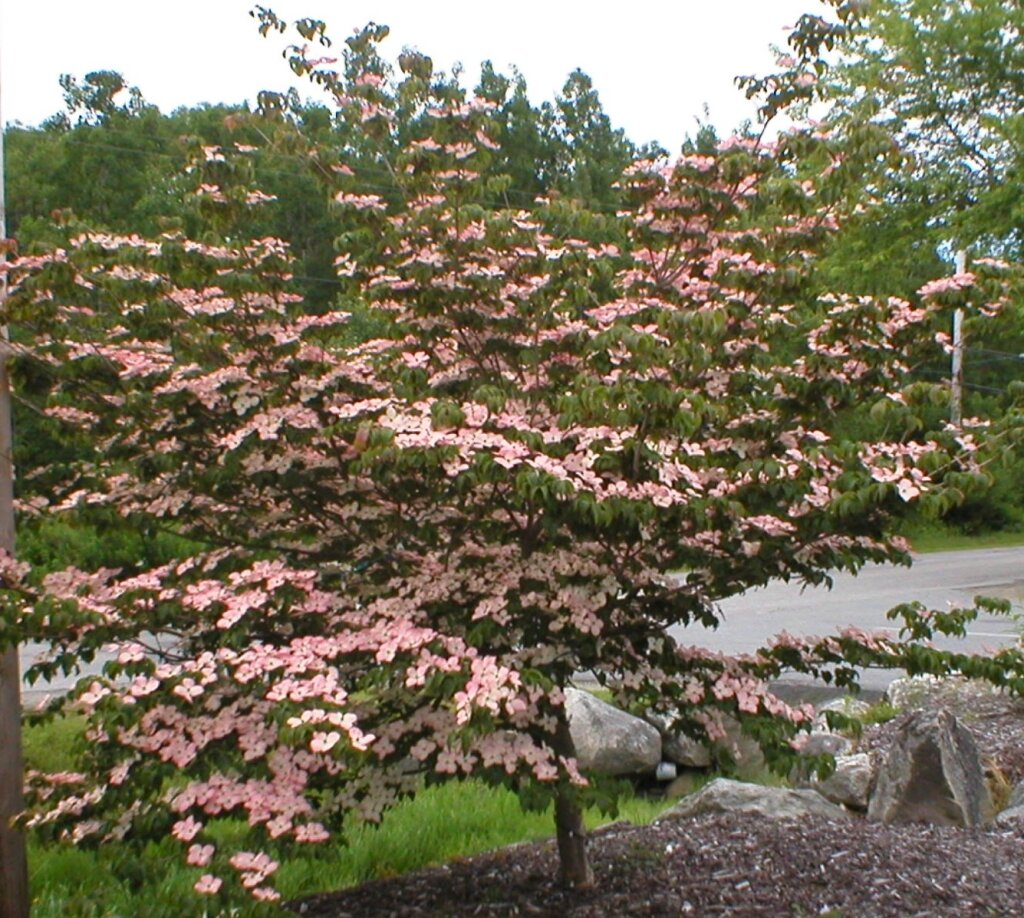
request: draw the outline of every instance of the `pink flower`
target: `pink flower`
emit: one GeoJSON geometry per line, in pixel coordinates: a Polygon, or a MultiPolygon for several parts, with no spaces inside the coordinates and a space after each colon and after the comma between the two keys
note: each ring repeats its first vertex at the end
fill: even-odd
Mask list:
{"type": "Polygon", "coordinates": [[[220,889],[223,881],[219,878],[209,874],[205,874],[193,885],[196,892],[206,895],[215,895],[220,889]]]}
{"type": "Polygon", "coordinates": [[[172,828],[172,833],[178,840],[186,842],[192,840],[199,832],[204,825],[190,816],[183,820],[176,822],[172,828]]]}
{"type": "Polygon", "coordinates": [[[189,849],[187,859],[187,863],[193,866],[202,867],[208,866],[212,859],[215,849],[213,845],[203,845],[193,844],[189,849]]]}
{"type": "Polygon", "coordinates": [[[335,746],[341,738],[341,734],[336,731],[331,731],[330,733],[318,732],[314,734],[310,742],[310,749],[314,752],[322,753],[327,752],[335,746]]]}
{"type": "Polygon", "coordinates": [[[908,502],[921,493],[920,489],[913,481],[904,478],[900,480],[897,486],[897,490],[900,497],[903,501],[908,502]]]}
{"type": "Polygon", "coordinates": [[[963,290],[974,285],[976,277],[973,273],[967,272],[965,273],[936,279],[927,283],[917,290],[918,295],[924,298],[947,292],[963,290]]]}
{"type": "Polygon", "coordinates": [[[296,827],[294,833],[296,841],[306,843],[316,843],[325,841],[329,839],[330,835],[323,825],[317,822],[313,822],[296,827]]]}

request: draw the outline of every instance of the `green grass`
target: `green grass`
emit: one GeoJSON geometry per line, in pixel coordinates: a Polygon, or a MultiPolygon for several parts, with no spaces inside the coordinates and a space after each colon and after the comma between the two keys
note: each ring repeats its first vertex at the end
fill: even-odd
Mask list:
{"type": "Polygon", "coordinates": [[[40,725],[28,727],[22,733],[23,751],[26,767],[46,772],[73,771],[76,766],[76,748],[78,743],[83,742],[84,718],[73,716],[61,719],[55,719],[40,725]]]}
{"type": "Polygon", "coordinates": [[[859,718],[862,724],[866,726],[885,723],[895,718],[899,712],[891,703],[885,700],[880,700],[869,707],[867,711],[859,718]]]}
{"type": "MultiPolygon", "coordinates": [[[[277,887],[287,900],[407,872],[518,842],[548,838],[554,833],[552,812],[523,812],[514,793],[467,780],[428,788],[390,811],[379,826],[359,825],[347,831],[344,845],[314,847],[307,856],[284,861],[277,875],[277,887]]],[[[97,851],[30,842],[29,856],[34,918],[110,918],[143,915],[147,918],[174,918],[201,913],[187,911],[196,900],[190,889],[200,871],[185,867],[180,844],[170,840],[149,846],[140,856],[114,843],[97,851]]],[[[23,733],[27,766],[34,768],[74,769],[76,743],[81,740],[82,720],[70,719],[27,728],[23,733]]],[[[619,817],[637,823],[649,823],[667,806],[665,802],[635,798],[621,801],[619,817]]],[[[592,829],[608,820],[595,809],[587,813],[587,823],[592,829]]],[[[228,835],[242,827],[225,821],[216,830],[228,835]]],[[[272,910],[252,908],[238,914],[245,915],[273,914],[272,910]]]]}
{"type": "Polygon", "coordinates": [[[969,535],[951,529],[932,526],[928,527],[918,526],[907,530],[906,535],[915,551],[922,553],[929,553],[945,551],[979,550],[992,548],[1013,547],[1024,545],[1024,531],[1005,530],[969,535]]]}
{"type": "MultiPolygon", "coordinates": [[[[29,844],[29,867],[33,918],[175,918],[201,914],[196,905],[197,898],[192,890],[198,871],[185,868],[178,843],[168,841],[148,848],[141,856],[115,845],[110,845],[95,851],[60,845],[29,844]]],[[[250,912],[253,916],[261,913],[253,908],[250,912]]]]}

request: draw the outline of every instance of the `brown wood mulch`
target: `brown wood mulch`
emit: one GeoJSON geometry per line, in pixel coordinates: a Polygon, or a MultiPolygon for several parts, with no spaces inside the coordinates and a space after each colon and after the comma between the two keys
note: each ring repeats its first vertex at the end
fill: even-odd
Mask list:
{"type": "Polygon", "coordinates": [[[590,839],[597,880],[593,890],[567,891],[556,883],[557,854],[552,843],[520,845],[443,866],[308,899],[291,907],[308,918],[369,918],[373,916],[562,916],[576,918],[607,916],[831,916],[838,918],[901,916],[1024,916],[1024,824],[1011,829],[964,829],[930,826],[888,826],[857,819],[835,822],[820,818],[773,822],[749,816],[717,815],[688,819],[668,819],[647,827],[614,825],[590,839]]]}

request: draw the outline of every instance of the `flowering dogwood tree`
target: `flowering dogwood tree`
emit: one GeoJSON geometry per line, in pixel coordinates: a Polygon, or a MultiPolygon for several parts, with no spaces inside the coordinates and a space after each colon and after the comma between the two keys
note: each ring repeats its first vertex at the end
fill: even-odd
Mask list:
{"type": "MultiPolygon", "coordinates": [[[[794,157],[829,156],[828,138],[797,130],[772,145],[733,137],[716,154],[634,164],[621,181],[625,205],[617,215],[586,215],[565,201],[541,201],[529,212],[500,207],[479,174],[493,150],[487,102],[432,88],[426,59],[406,56],[406,77],[390,96],[384,72],[336,76],[327,61],[300,63],[334,91],[344,116],[395,143],[394,97],[406,107],[400,152],[387,163],[401,194],[387,200],[365,185],[342,151],[321,151],[350,226],[337,262],[350,307],[311,315],[289,288],[289,247],[282,240],[232,238],[232,213],[273,203],[238,179],[247,149],[205,148],[192,171],[199,203],[219,215],[219,241],[82,234],[63,249],[13,262],[7,320],[33,333],[23,353],[53,376],[46,414],[94,444],[52,501],[26,501],[24,513],[87,514],[179,538],[179,558],[155,568],[68,570],[37,578],[9,558],[3,568],[10,603],[3,634],[49,641],[53,652],[35,671],[54,672],[113,644],[118,656],[64,700],[89,712],[85,772],[33,777],[29,824],[82,843],[175,836],[196,873],[196,892],[217,898],[243,887],[259,899],[275,899],[272,876],[284,847],[328,841],[347,816],[377,819],[391,803],[428,782],[472,775],[516,789],[526,802],[553,801],[564,878],[575,884],[592,882],[580,808],[602,789],[576,767],[563,690],[585,670],[629,702],[672,713],[680,729],[715,740],[733,715],[781,767],[811,715],[772,696],[767,680],[793,669],[854,685],[859,664],[970,671],[972,661],[854,630],[814,640],[784,636],[756,656],[733,659],[675,643],[669,626],[714,627],[721,599],[778,578],[823,582],[831,570],[908,557],[890,522],[908,500],[950,501],[981,475],[975,431],[950,429],[925,442],[895,434],[860,443],[843,435],[848,409],[877,400],[892,418],[913,410],[913,394],[900,394],[908,355],[928,339],[934,289],[914,303],[814,294],[813,255],[836,222],[822,189],[839,179],[840,163],[802,179],[794,157]],[[352,343],[349,311],[368,308],[386,318],[384,336],[352,343]],[[242,851],[216,839],[211,822],[240,817],[251,829],[242,851]]],[[[1020,690],[1017,652],[976,664],[1020,690]]],[[[936,621],[907,606],[906,629],[927,638],[936,621]]],[[[955,632],[969,612],[937,621],[955,632]]]]}

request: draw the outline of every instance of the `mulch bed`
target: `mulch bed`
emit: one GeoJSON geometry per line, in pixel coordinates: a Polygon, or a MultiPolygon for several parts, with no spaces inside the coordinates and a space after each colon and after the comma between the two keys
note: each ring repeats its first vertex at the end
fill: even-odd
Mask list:
{"type": "Polygon", "coordinates": [[[557,854],[551,843],[520,845],[435,868],[293,903],[291,908],[309,918],[366,918],[370,916],[629,916],[808,916],[826,914],[844,918],[899,916],[1019,916],[1024,914],[1024,828],[975,830],[927,826],[888,826],[857,819],[835,822],[820,818],[774,822],[749,816],[717,815],[688,819],[668,819],[649,827],[616,825],[596,834],[589,844],[598,880],[593,889],[568,891],[556,883],[557,854]]]}

